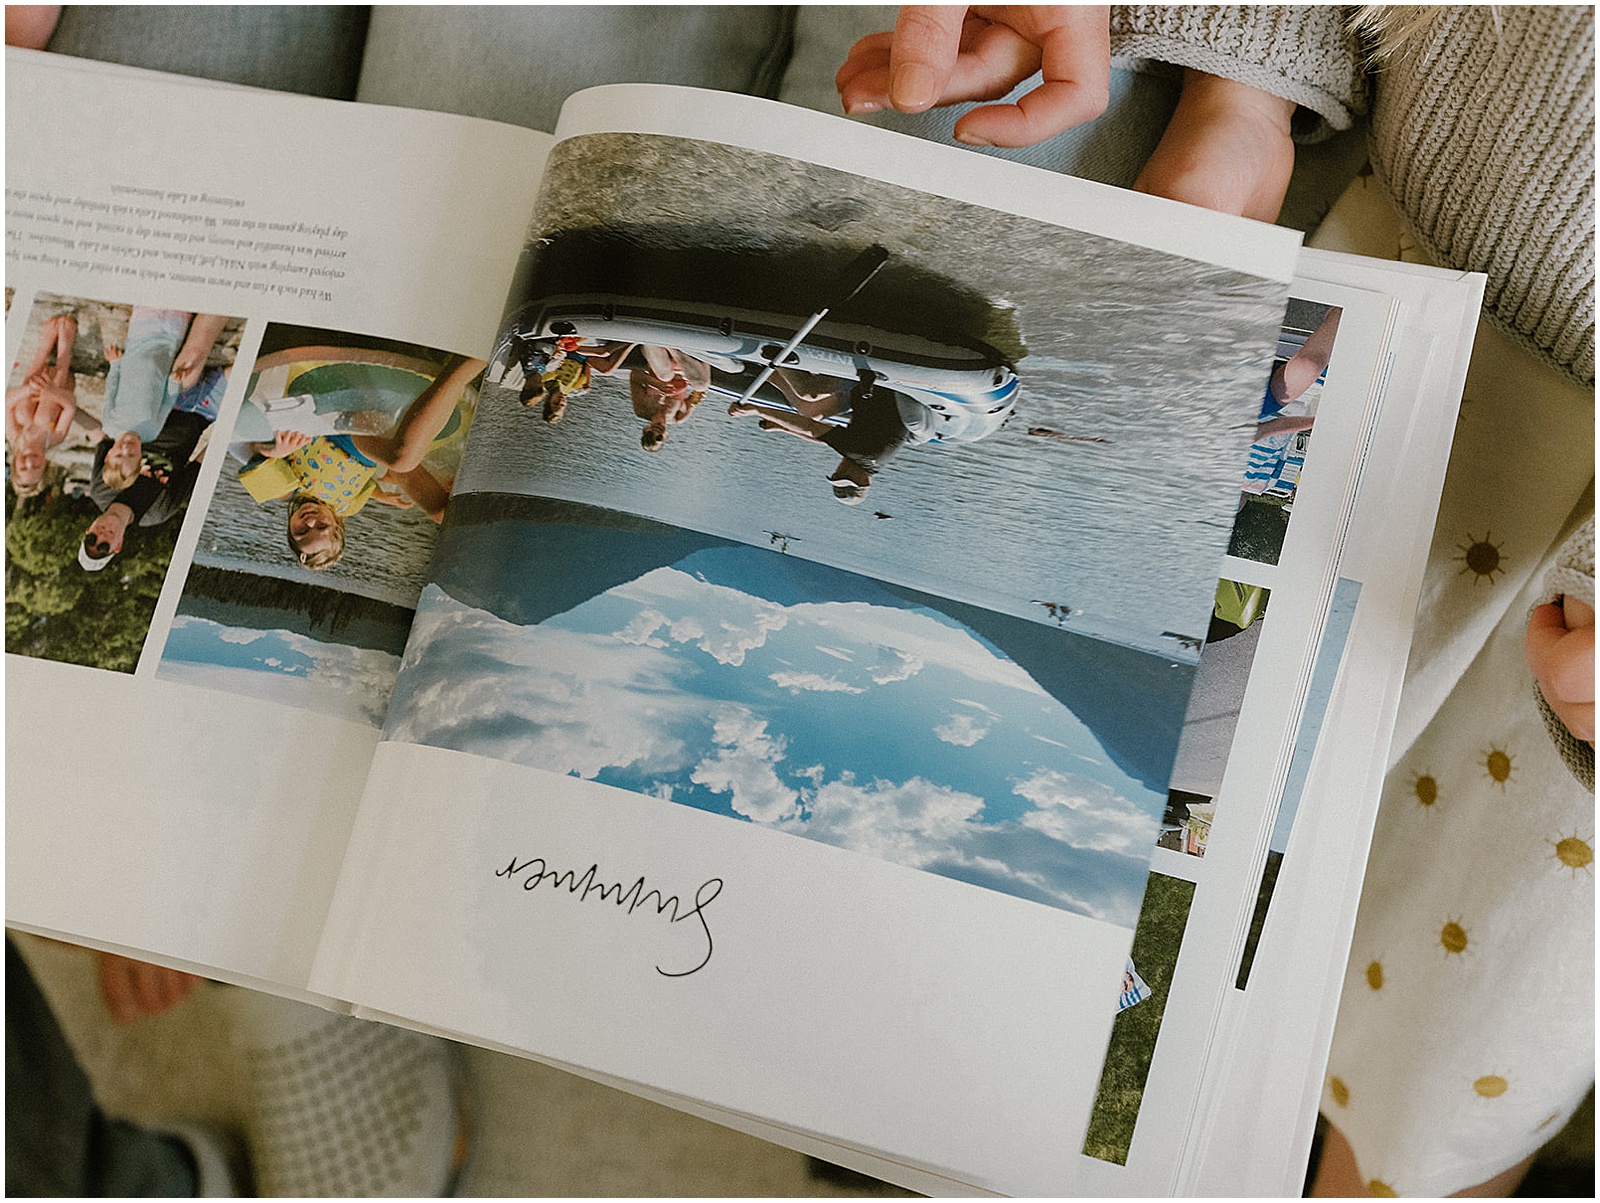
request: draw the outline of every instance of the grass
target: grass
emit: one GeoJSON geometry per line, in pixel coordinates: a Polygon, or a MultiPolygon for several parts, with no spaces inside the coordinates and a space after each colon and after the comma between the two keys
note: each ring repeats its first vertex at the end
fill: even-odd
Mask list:
{"type": "Polygon", "coordinates": [[[1149,878],[1131,955],[1139,973],[1151,988],[1151,997],[1122,1012],[1116,1018],[1083,1150],[1086,1156],[1125,1165],[1170,987],[1195,888],[1193,883],[1153,873],[1149,878]]]}

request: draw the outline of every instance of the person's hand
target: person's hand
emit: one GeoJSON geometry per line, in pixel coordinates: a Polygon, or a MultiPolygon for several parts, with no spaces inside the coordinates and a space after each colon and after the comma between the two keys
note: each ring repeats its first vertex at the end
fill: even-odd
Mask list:
{"type": "Polygon", "coordinates": [[[120,345],[113,343],[105,343],[103,350],[103,354],[108,363],[121,359],[124,351],[120,345]]]}
{"type": "Polygon", "coordinates": [[[1137,190],[1223,212],[1270,222],[1278,217],[1294,165],[1294,147],[1289,126],[1296,104],[1245,84],[1192,70],[1186,70],[1179,102],[1161,140],[1134,185],[1137,190]]]}
{"type": "Polygon", "coordinates": [[[1574,736],[1593,745],[1595,730],[1595,615],[1593,609],[1577,599],[1568,598],[1533,609],[1527,624],[1525,646],[1527,659],[1542,694],[1550,708],[1574,736]]]}
{"type": "Polygon", "coordinates": [[[42,50],[52,34],[61,14],[62,5],[5,5],[5,45],[42,50]]]}
{"type": "Polygon", "coordinates": [[[985,105],[963,115],[954,127],[957,140],[971,145],[1020,146],[1034,144],[1099,115],[1107,107],[1109,83],[1109,10],[1104,6],[903,6],[894,31],[870,35],[853,45],[835,80],[846,113],[857,114],[891,108],[913,113],[948,103],[997,99],[1041,69],[1043,81],[1012,105],[985,105]]]}
{"type": "Polygon", "coordinates": [[[207,362],[207,355],[184,348],[175,359],[170,375],[171,379],[182,389],[192,388],[200,380],[207,362]]]}
{"type": "Polygon", "coordinates": [[[279,458],[289,455],[310,443],[314,437],[307,433],[290,430],[278,431],[272,443],[260,445],[261,454],[269,458],[279,458]]]}
{"type": "Polygon", "coordinates": [[[194,975],[106,952],[97,954],[101,996],[110,1015],[118,1024],[129,1024],[142,1017],[162,1014],[188,998],[202,979],[194,975]]]}

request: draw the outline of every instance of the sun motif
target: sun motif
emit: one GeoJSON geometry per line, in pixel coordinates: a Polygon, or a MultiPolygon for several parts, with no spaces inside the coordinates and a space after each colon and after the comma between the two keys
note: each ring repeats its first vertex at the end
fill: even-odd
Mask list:
{"type": "Polygon", "coordinates": [[[1504,557],[1501,547],[1492,542],[1492,532],[1487,530],[1482,538],[1478,540],[1468,532],[1466,537],[1470,543],[1457,546],[1463,555],[1455,557],[1463,563],[1462,573],[1472,572],[1474,585],[1480,579],[1487,578],[1492,585],[1497,572],[1504,573],[1503,561],[1504,557]]]}
{"type": "Polygon", "coordinates": [[[1342,1108],[1348,1105],[1350,1098],[1349,1088],[1341,1078],[1334,1076],[1329,1079],[1329,1091],[1335,1103],[1342,1108]]]}
{"type": "Polygon", "coordinates": [[[1497,1098],[1506,1093],[1509,1088],[1509,1083],[1504,1077],[1497,1075],[1485,1075],[1475,1080],[1472,1085],[1474,1092],[1481,1097],[1488,1099],[1497,1098]]]}
{"type": "Polygon", "coordinates": [[[1374,1178],[1366,1184],[1369,1194],[1375,1197],[1399,1197],[1398,1192],[1391,1186],[1382,1180],[1374,1178]]]}
{"type": "Polygon", "coordinates": [[[1413,783],[1413,792],[1419,804],[1425,808],[1431,808],[1438,801],[1438,782],[1432,775],[1423,773],[1417,776],[1413,783]]]}
{"type": "Polygon", "coordinates": [[[1512,778],[1516,765],[1513,757],[1507,750],[1491,746],[1484,754],[1483,766],[1488,777],[1504,791],[1506,783],[1512,778]]]}
{"type": "Polygon", "coordinates": [[[1439,938],[1441,946],[1451,955],[1462,955],[1467,951],[1469,943],[1468,934],[1458,921],[1452,920],[1446,922],[1441,929],[1439,938]]]}
{"type": "Polygon", "coordinates": [[[1372,990],[1377,991],[1382,989],[1385,981],[1383,967],[1380,961],[1374,960],[1366,966],[1365,975],[1367,983],[1372,990]]]}
{"type": "Polygon", "coordinates": [[[1574,834],[1556,841],[1550,841],[1555,849],[1555,857],[1575,875],[1580,869],[1592,875],[1594,856],[1591,844],[1574,834]]]}

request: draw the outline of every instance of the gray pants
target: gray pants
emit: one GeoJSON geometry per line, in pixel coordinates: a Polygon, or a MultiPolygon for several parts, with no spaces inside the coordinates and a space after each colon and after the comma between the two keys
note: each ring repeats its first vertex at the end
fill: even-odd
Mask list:
{"type": "MultiPolygon", "coordinates": [[[[549,6],[66,6],[50,51],[282,90],[465,114],[550,130],[565,97],[582,88],[612,82],[671,83],[771,97],[832,113],[840,112],[832,77],[855,39],[893,24],[892,6],[549,6]]],[[[1117,186],[1129,187],[1159,139],[1177,99],[1177,83],[1164,77],[1113,70],[1110,106],[1102,118],[1033,147],[1015,150],[966,148],[1117,186]]],[[[1315,146],[1301,148],[1280,224],[1307,230],[1317,223],[1365,160],[1363,133],[1351,131],[1315,146]]],[[[922,114],[877,114],[859,119],[951,145],[954,122],[969,105],[922,114]]]]}
{"type": "Polygon", "coordinates": [[[6,945],[6,1194],[21,1197],[181,1197],[196,1194],[197,1179],[190,1157],[178,1140],[107,1116],[96,1105],[87,1079],[20,953],[8,938],[6,945]]]}

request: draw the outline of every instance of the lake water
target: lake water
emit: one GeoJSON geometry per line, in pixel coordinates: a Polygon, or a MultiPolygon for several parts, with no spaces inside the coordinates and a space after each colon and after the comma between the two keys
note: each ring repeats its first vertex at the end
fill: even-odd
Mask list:
{"type": "Polygon", "coordinates": [[[1029,356],[1018,367],[1024,387],[1011,423],[981,444],[906,449],[883,470],[861,507],[835,503],[824,480],[837,458],[829,450],[780,433],[765,433],[709,400],[652,455],[641,450],[624,378],[598,377],[590,394],[572,401],[561,424],[549,426],[504,390],[486,388],[458,490],[544,495],[616,509],[759,545],[1009,613],[1050,621],[1043,602],[1071,608],[1068,627],[1165,654],[1183,654],[1167,631],[1203,636],[1253,426],[1197,389],[1142,387],[1107,365],[1029,356]],[[1086,444],[1029,436],[1036,426],[1107,440],[1086,444]]]}

